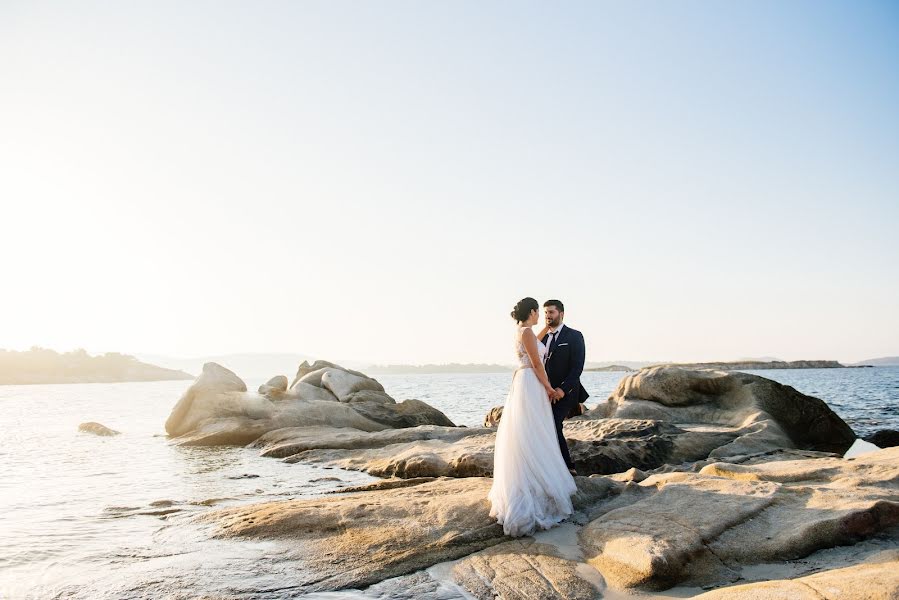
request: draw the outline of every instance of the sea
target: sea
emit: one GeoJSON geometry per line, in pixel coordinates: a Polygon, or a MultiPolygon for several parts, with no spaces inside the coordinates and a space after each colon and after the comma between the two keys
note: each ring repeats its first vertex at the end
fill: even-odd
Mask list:
{"type": "MultiPolygon", "coordinates": [[[[287,463],[259,456],[258,449],[181,447],[170,445],[164,431],[165,419],[191,381],[0,386],[0,599],[234,598],[298,598],[297,566],[271,542],[213,540],[192,524],[192,517],[214,508],[266,501],[311,497],[375,480],[366,474],[287,463]],[[78,432],[78,424],[94,420],[122,433],[116,437],[100,437],[78,432]]],[[[794,387],[805,394],[821,398],[862,437],[880,429],[899,429],[899,367],[769,370],[754,373],[794,387]]],[[[479,426],[487,410],[504,403],[512,373],[488,374],[429,374],[377,376],[396,400],[416,398],[439,408],[458,425],[479,426]]],[[[625,373],[587,372],[582,380],[590,395],[587,408],[605,400],[625,373]]],[[[350,591],[326,596],[333,599],[361,597],[350,591]]],[[[248,389],[255,389],[264,381],[247,379],[248,389]]]]}

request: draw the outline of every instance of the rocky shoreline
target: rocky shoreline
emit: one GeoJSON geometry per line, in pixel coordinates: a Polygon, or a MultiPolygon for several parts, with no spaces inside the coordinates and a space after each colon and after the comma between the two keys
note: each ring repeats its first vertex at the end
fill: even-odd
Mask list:
{"type": "Polygon", "coordinates": [[[265,456],[290,462],[361,471],[383,478],[380,482],[313,499],[277,501],[211,510],[196,519],[210,537],[282,542],[299,563],[296,585],[305,593],[366,588],[365,596],[447,599],[463,592],[477,598],[597,598],[623,594],[650,595],[676,586],[700,598],[895,598],[899,588],[899,447],[848,458],[842,456],[857,439],[853,431],[822,401],[761,377],[742,373],[653,367],[626,376],[605,403],[564,425],[578,471],[575,513],[562,528],[572,539],[563,547],[546,541],[555,529],[529,538],[509,539],[489,516],[488,502],[495,427],[458,428],[438,410],[414,399],[396,403],[375,379],[324,361],[302,365],[290,386],[279,376],[252,394],[235,374],[211,362],[177,404],[165,426],[174,445],[249,445],[265,456]],[[432,572],[437,564],[450,565],[443,581],[432,572]]]}

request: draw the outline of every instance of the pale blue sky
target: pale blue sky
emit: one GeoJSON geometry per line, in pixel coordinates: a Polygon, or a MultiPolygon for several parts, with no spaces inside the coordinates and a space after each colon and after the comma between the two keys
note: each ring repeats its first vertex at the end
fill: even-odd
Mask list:
{"type": "Polygon", "coordinates": [[[567,322],[585,333],[589,359],[723,360],[749,356],[854,360],[899,353],[899,4],[884,2],[589,2],[582,3],[268,2],[32,3],[0,2],[0,238],[5,286],[0,302],[0,346],[193,355],[251,351],[296,352],[383,362],[510,362],[512,325],[507,313],[521,296],[560,297],[568,305],[567,322]]]}

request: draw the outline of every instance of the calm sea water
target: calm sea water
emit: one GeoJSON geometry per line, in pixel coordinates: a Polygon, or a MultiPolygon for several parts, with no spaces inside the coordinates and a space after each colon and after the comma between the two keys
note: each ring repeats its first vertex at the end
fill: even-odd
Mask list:
{"type": "MultiPolygon", "coordinates": [[[[257,451],[240,448],[179,448],[168,444],[162,427],[170,410],[190,382],[16,386],[0,386],[0,598],[192,598],[202,595],[241,598],[295,598],[296,563],[275,542],[210,541],[186,521],[190,517],[215,506],[311,496],[373,480],[364,474],[317,468],[258,457],[257,451]],[[79,422],[98,421],[123,433],[117,437],[103,438],[77,432],[79,422]]],[[[899,368],[764,371],[758,373],[823,399],[862,436],[881,428],[899,429],[899,368]]],[[[378,377],[395,399],[418,398],[441,409],[458,424],[479,425],[487,409],[505,402],[510,373],[465,375],[392,375],[378,377]]],[[[619,373],[587,373],[583,379],[593,405],[605,399],[623,375],[619,373]]],[[[263,382],[247,380],[249,390],[263,382]]]]}

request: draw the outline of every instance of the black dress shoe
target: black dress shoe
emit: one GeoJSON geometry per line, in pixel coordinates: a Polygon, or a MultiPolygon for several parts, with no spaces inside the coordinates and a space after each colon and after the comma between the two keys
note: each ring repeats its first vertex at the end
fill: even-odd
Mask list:
{"type": "Polygon", "coordinates": [[[578,476],[578,474],[575,468],[569,468],[568,470],[571,475],[574,476],[578,476]]]}

